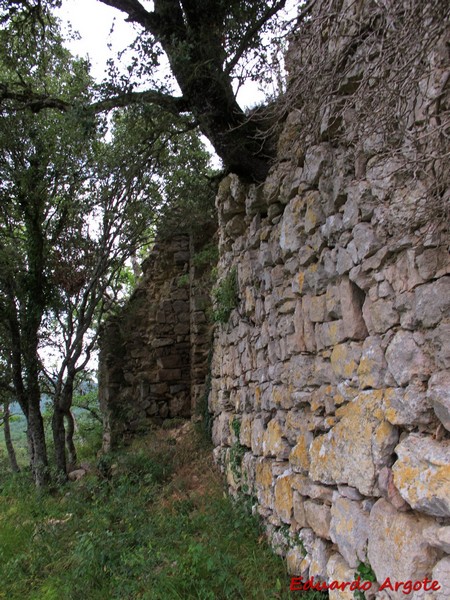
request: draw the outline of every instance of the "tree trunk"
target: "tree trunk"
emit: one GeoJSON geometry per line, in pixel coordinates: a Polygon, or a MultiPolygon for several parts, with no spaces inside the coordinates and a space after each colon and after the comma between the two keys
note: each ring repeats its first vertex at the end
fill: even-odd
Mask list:
{"type": "Polygon", "coordinates": [[[52,421],[52,428],[55,451],[56,466],[60,477],[67,478],[67,470],[68,462],[71,466],[75,466],[76,460],[76,451],[73,443],[74,423],[70,410],[72,404],[74,380],[75,375],[69,366],[69,372],[60,392],[55,396],[54,403],[54,409],[52,421]],[[67,432],[65,428],[64,418],[66,418],[68,423],[67,432]],[[68,452],[68,458],[66,455],[66,445],[68,452]]]}
{"type": "Polygon", "coordinates": [[[9,459],[10,465],[13,472],[21,472],[17,462],[16,456],[11,437],[9,420],[10,418],[10,412],[9,403],[5,402],[4,407],[4,419],[3,423],[4,429],[4,437],[9,459]]]}
{"type": "Polygon", "coordinates": [[[65,414],[67,420],[66,439],[66,445],[68,456],[68,464],[75,467],[77,461],[77,454],[75,446],[73,440],[75,429],[75,420],[73,415],[70,409],[65,414]]]}
{"type": "Polygon", "coordinates": [[[43,419],[40,410],[39,402],[35,400],[29,404],[28,423],[28,429],[30,437],[32,452],[31,461],[31,465],[34,481],[36,486],[42,488],[50,483],[50,476],[48,466],[47,452],[43,419]]]}
{"type": "Polygon", "coordinates": [[[59,477],[65,478],[67,473],[67,464],[65,446],[64,412],[58,405],[58,401],[55,401],[52,419],[52,429],[54,445],[56,467],[59,477]]]}

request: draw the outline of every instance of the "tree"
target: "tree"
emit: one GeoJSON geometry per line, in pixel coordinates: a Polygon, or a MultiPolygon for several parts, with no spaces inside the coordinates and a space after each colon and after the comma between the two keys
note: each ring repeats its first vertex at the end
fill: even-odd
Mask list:
{"type": "MultiPolygon", "coordinates": [[[[91,109],[100,111],[133,103],[152,103],[175,115],[191,113],[195,123],[210,140],[224,163],[226,169],[253,181],[262,181],[266,176],[274,150],[273,140],[267,134],[267,124],[259,111],[247,116],[237,102],[235,91],[245,78],[261,74],[267,68],[266,35],[280,31],[285,23],[277,17],[285,6],[287,0],[273,0],[269,2],[258,0],[154,0],[152,10],[147,10],[139,0],[100,0],[105,4],[115,8],[127,15],[127,20],[142,29],[133,47],[133,59],[128,68],[129,76],[119,78],[104,87],[102,97],[92,104],[91,109]],[[163,54],[167,57],[173,75],[182,95],[174,95],[172,82],[158,80],[156,73],[163,54]],[[148,80],[150,87],[145,91],[136,91],[136,81],[148,80]]],[[[8,84],[3,86],[3,99],[12,98],[37,110],[48,107],[68,110],[69,104],[57,97],[41,93],[31,94],[31,90],[8,84]]],[[[55,2],[30,2],[15,2],[40,10],[54,6],[55,2]]]]}
{"type": "Polygon", "coordinates": [[[3,427],[5,444],[11,469],[14,473],[21,471],[18,465],[14,448],[12,441],[10,427],[11,414],[10,413],[10,406],[14,393],[14,389],[11,384],[11,379],[10,366],[3,355],[4,347],[4,342],[3,328],[0,326],[0,341],[2,344],[2,350],[0,354],[0,366],[1,370],[0,375],[0,427],[3,427]]]}
{"type": "Polygon", "coordinates": [[[127,20],[141,27],[142,31],[139,41],[140,61],[137,71],[141,75],[150,74],[160,59],[161,50],[167,56],[172,72],[182,93],[181,97],[169,95],[166,87],[156,90],[163,95],[164,102],[184,106],[191,112],[200,129],[211,141],[217,153],[223,160],[226,168],[244,177],[259,181],[265,178],[273,152],[270,138],[263,134],[264,124],[258,118],[258,112],[252,118],[245,114],[237,102],[233,85],[233,78],[237,77],[243,61],[261,48],[263,36],[273,24],[273,19],[285,6],[286,0],[259,1],[193,0],[155,0],[153,10],[148,10],[137,0],[100,0],[105,4],[118,9],[127,15],[127,20]]]}
{"type": "MultiPolygon", "coordinates": [[[[36,484],[45,485],[48,480],[48,457],[40,404],[42,391],[49,393],[53,400],[52,428],[57,469],[64,478],[67,465],[66,448],[70,462],[75,462],[76,454],[73,442],[73,417],[70,410],[76,378],[87,364],[97,341],[97,333],[93,328],[120,295],[125,263],[152,236],[152,227],[165,205],[170,201],[180,203],[185,189],[180,172],[200,177],[207,172],[208,155],[184,118],[173,118],[152,105],[134,106],[115,115],[111,143],[99,138],[99,123],[87,112],[17,110],[17,98],[9,98],[3,105],[5,118],[0,122],[0,255],[0,307],[6,331],[15,395],[27,419],[31,463],[36,484]],[[47,366],[50,351],[54,353],[53,369],[47,366]],[[170,184],[172,199],[166,190],[170,184]]],[[[90,101],[90,81],[85,62],[73,59],[63,47],[54,21],[48,20],[45,35],[23,35],[21,41],[7,29],[0,36],[0,67],[4,78],[26,89],[45,90],[73,105],[75,96],[90,101]]],[[[22,34],[27,33],[26,24],[19,20],[22,34]]],[[[206,197],[211,207],[212,193],[206,197]]]]}
{"type": "MultiPolygon", "coordinates": [[[[42,367],[39,352],[41,344],[40,329],[45,315],[54,298],[54,273],[51,268],[57,249],[57,243],[71,218],[81,207],[86,164],[92,152],[91,131],[95,124],[67,113],[45,111],[40,113],[8,111],[12,107],[7,103],[4,107],[4,116],[0,125],[0,173],[1,177],[0,248],[2,263],[0,274],[0,301],[7,326],[12,376],[17,400],[27,419],[30,455],[33,474],[37,485],[44,485],[49,481],[46,441],[40,406],[41,399],[40,378],[42,367]]],[[[71,61],[58,35],[50,31],[40,38],[28,32],[20,41],[7,29],[1,32],[1,71],[4,77],[21,81],[24,87],[31,85],[62,97],[87,94],[89,80],[84,61],[71,61]]],[[[21,24],[23,34],[26,28],[21,24]]]]}

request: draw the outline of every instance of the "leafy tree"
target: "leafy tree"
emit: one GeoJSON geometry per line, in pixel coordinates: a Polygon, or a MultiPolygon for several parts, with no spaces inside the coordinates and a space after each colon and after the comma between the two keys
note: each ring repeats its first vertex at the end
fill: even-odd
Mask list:
{"type": "MultiPolygon", "coordinates": [[[[41,392],[40,388],[41,360],[39,353],[41,342],[39,333],[47,310],[54,303],[58,261],[63,235],[76,237],[76,216],[82,211],[85,170],[93,151],[91,131],[96,127],[90,120],[77,118],[74,112],[65,114],[56,111],[32,112],[11,110],[12,100],[3,105],[4,117],[0,124],[0,176],[2,182],[0,188],[0,249],[2,260],[0,272],[0,301],[7,326],[11,367],[16,397],[27,419],[31,463],[35,480],[38,485],[44,485],[48,480],[48,462],[45,436],[40,408],[41,392]]],[[[18,20],[23,38],[17,39],[17,27],[2,30],[0,37],[0,68],[5,78],[22,83],[23,88],[42,89],[61,98],[88,95],[88,79],[86,64],[82,61],[71,60],[68,51],[63,48],[58,34],[51,30],[50,22],[45,36],[37,36],[18,20]]]]}
{"type": "MultiPolygon", "coordinates": [[[[100,124],[86,112],[17,110],[17,98],[10,98],[3,103],[4,118],[0,124],[0,201],[0,307],[7,332],[7,342],[16,397],[27,419],[31,462],[36,483],[43,486],[48,480],[48,458],[40,405],[42,390],[53,398],[52,428],[57,470],[65,476],[67,464],[66,448],[70,464],[76,462],[76,453],[73,441],[74,423],[71,408],[76,379],[88,363],[96,344],[98,331],[94,328],[122,294],[126,262],[151,238],[156,221],[162,217],[170,203],[180,208],[193,179],[210,176],[207,154],[185,118],[174,119],[152,105],[133,106],[114,116],[111,142],[106,142],[99,137],[100,124]]],[[[63,47],[54,21],[48,20],[45,35],[39,36],[29,30],[20,44],[10,30],[4,30],[0,38],[0,68],[8,81],[23,82],[26,88],[46,90],[68,102],[79,96],[90,102],[90,81],[85,62],[73,59],[63,47]]],[[[197,186],[197,199],[203,212],[211,213],[213,195],[197,186]]],[[[27,32],[26,26],[35,22],[20,22],[22,35],[27,32]]]]}
{"type": "MultiPolygon", "coordinates": [[[[280,34],[286,26],[286,20],[279,18],[287,0],[274,0],[267,2],[260,0],[155,0],[149,10],[138,0],[99,0],[120,11],[141,31],[131,49],[131,61],[127,68],[127,75],[120,75],[112,63],[110,80],[102,89],[99,98],[91,104],[91,110],[100,111],[136,103],[154,104],[174,115],[190,113],[196,126],[209,138],[227,169],[251,180],[261,181],[265,178],[274,152],[273,140],[267,133],[268,125],[260,110],[247,116],[236,101],[236,91],[245,79],[260,77],[268,71],[268,38],[280,34]],[[160,77],[158,67],[167,59],[174,79],[160,77]],[[145,91],[137,91],[136,86],[144,81],[149,85],[145,91]],[[177,96],[175,82],[182,94],[177,96]]],[[[6,82],[3,86],[2,98],[11,98],[36,110],[51,107],[68,110],[71,104],[57,96],[39,91],[32,95],[29,88],[23,89],[15,82],[6,82]]],[[[26,6],[28,15],[36,20],[33,11],[41,13],[52,9],[58,2],[35,0],[12,3],[26,6]]],[[[315,0],[310,0],[303,12],[307,12],[315,0]]],[[[4,19],[9,17],[4,7],[4,19]]]]}

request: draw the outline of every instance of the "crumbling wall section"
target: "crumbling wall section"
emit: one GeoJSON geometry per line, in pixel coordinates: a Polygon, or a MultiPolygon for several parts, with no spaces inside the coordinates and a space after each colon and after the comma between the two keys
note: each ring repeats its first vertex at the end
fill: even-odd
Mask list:
{"type": "Polygon", "coordinates": [[[189,235],[179,235],[170,240],[157,243],[143,265],[143,276],[132,296],[120,314],[109,319],[104,327],[101,343],[99,378],[100,400],[104,417],[104,448],[109,449],[122,437],[148,427],[149,421],[160,422],[164,419],[179,416],[187,417],[191,416],[190,305],[189,267],[190,263],[189,235]]]}

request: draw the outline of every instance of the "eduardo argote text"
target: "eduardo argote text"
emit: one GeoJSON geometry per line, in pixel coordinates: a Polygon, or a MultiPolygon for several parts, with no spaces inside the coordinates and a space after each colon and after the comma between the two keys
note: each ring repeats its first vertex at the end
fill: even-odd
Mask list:
{"type": "MultiPolygon", "coordinates": [[[[325,591],[332,590],[367,591],[371,589],[373,584],[371,581],[362,581],[359,576],[353,581],[332,581],[328,583],[324,582],[315,582],[314,577],[310,577],[307,581],[303,581],[303,577],[291,577],[290,591],[305,591],[310,590],[325,591]]],[[[399,591],[406,595],[410,594],[414,591],[424,590],[425,591],[436,591],[442,588],[437,580],[431,580],[426,577],[420,580],[393,581],[388,576],[379,586],[378,591],[387,590],[398,592],[399,591]]]]}

